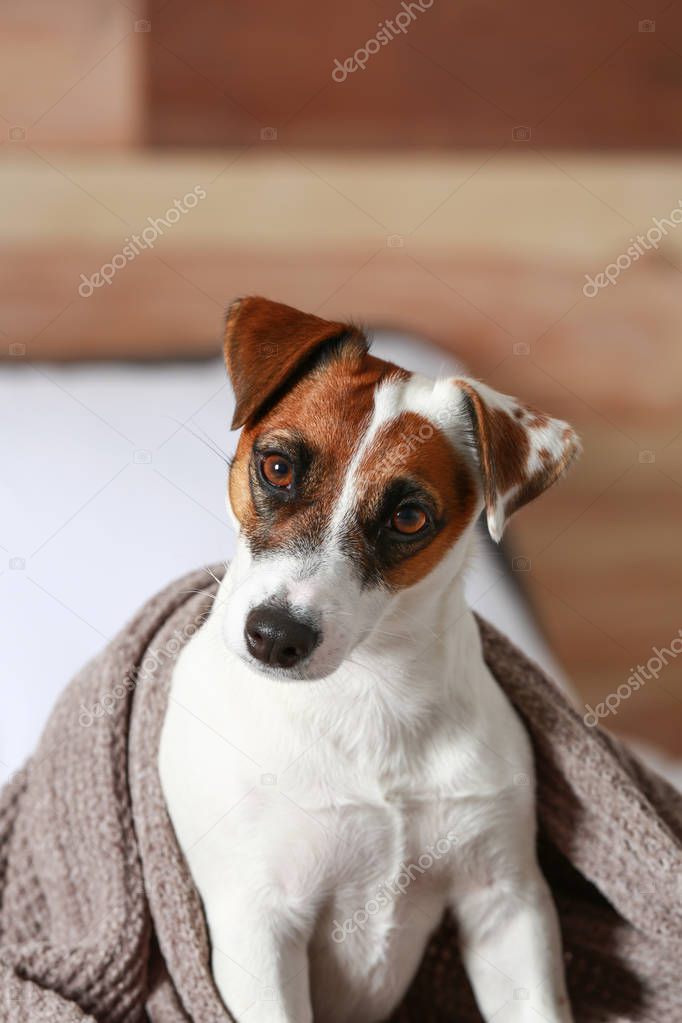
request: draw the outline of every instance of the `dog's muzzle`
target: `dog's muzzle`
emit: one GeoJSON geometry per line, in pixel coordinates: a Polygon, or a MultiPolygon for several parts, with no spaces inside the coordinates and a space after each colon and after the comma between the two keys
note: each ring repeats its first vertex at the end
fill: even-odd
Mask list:
{"type": "Polygon", "coordinates": [[[247,616],[244,633],[247,648],[252,656],[267,666],[278,668],[289,668],[294,667],[310,655],[319,641],[320,636],[318,631],[308,623],[294,617],[290,612],[275,606],[264,604],[253,608],[247,616]]]}

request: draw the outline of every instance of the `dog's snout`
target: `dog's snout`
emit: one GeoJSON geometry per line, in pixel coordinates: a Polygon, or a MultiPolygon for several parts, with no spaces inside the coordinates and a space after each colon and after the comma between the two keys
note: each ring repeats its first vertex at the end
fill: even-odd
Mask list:
{"type": "Polygon", "coordinates": [[[275,667],[290,668],[302,661],[312,652],[318,641],[319,635],[316,629],[282,609],[266,605],[262,605],[253,609],[247,616],[245,627],[245,640],[250,653],[262,663],[275,667]]]}

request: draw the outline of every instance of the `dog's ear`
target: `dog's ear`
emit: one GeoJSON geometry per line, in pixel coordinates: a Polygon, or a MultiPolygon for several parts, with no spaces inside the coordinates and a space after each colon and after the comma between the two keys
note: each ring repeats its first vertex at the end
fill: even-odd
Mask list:
{"type": "Polygon", "coordinates": [[[304,369],[306,363],[323,344],[337,339],[354,338],[367,349],[362,334],[356,329],[340,322],[329,321],[261,297],[252,296],[235,300],[228,309],[224,341],[225,360],[235,395],[235,410],[231,429],[237,429],[256,416],[295,375],[304,369]]]}
{"type": "Polygon", "coordinates": [[[556,481],[567,469],[580,450],[579,438],[568,424],[498,392],[477,381],[466,378],[456,378],[453,382],[460,392],[467,424],[472,434],[472,444],[481,475],[488,529],[493,540],[498,542],[501,538],[508,518],[519,508],[539,495],[556,481]]]}

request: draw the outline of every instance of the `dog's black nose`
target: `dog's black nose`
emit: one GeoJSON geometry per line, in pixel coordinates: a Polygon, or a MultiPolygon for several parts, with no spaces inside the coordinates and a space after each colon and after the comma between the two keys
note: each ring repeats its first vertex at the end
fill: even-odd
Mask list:
{"type": "Polygon", "coordinates": [[[247,616],[245,627],[245,639],[250,653],[261,662],[276,667],[289,668],[296,665],[311,653],[318,641],[320,635],[312,626],[294,617],[285,610],[272,606],[262,605],[253,609],[247,616]]]}

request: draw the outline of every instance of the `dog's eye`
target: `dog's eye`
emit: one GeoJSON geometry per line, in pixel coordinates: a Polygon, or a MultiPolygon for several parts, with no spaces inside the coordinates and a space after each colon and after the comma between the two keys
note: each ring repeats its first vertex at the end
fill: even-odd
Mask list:
{"type": "Polygon", "coordinates": [[[293,479],[293,467],[291,462],[285,457],[279,454],[272,453],[263,457],[260,462],[260,470],[262,475],[266,482],[275,487],[285,489],[291,486],[293,479]]]}
{"type": "Polygon", "coordinates": [[[393,530],[404,535],[415,535],[420,532],[428,525],[429,519],[425,510],[419,504],[403,504],[392,515],[389,524],[393,530]]]}

